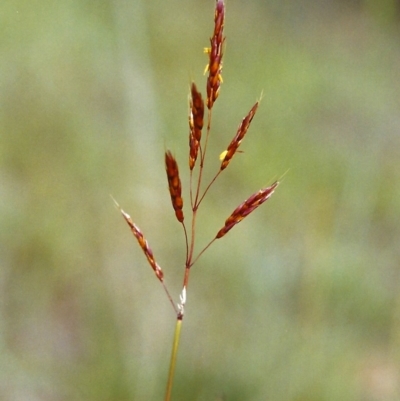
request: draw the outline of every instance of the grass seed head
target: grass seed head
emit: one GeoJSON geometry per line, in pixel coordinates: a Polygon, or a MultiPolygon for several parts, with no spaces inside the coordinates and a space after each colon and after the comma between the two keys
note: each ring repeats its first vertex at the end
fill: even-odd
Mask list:
{"type": "Polygon", "coordinates": [[[191,86],[191,100],[190,104],[191,108],[191,114],[193,122],[194,130],[194,134],[195,138],[199,141],[201,140],[201,133],[204,123],[204,102],[201,94],[198,90],[194,82],[193,82],[191,86]]]}
{"type": "Polygon", "coordinates": [[[189,146],[190,150],[189,157],[189,166],[191,170],[193,169],[197,158],[202,132],[204,121],[204,102],[201,93],[198,91],[194,81],[191,86],[190,112],[189,115],[189,146]]]}
{"type": "Polygon", "coordinates": [[[129,226],[133,234],[137,240],[145,255],[148,261],[155,273],[158,279],[162,282],[164,276],[163,272],[161,268],[155,260],[153,253],[148,243],[143,234],[139,228],[132,220],[130,216],[120,208],[121,213],[125,220],[129,226]]]}
{"type": "Polygon", "coordinates": [[[225,39],[223,34],[225,14],[225,6],[223,0],[216,0],[216,4],[214,22],[215,22],[213,35],[210,39],[211,47],[207,51],[209,58],[208,71],[209,73],[207,81],[207,105],[208,109],[211,109],[219,94],[220,86],[222,82],[222,67],[223,47],[225,39]]]}
{"type": "Polygon", "coordinates": [[[252,195],[245,201],[238,206],[232,213],[225,222],[225,225],[219,231],[216,236],[217,239],[222,237],[236,225],[252,212],[259,206],[271,197],[279,183],[278,180],[270,186],[262,189],[258,191],[252,195]]]}
{"type": "Polygon", "coordinates": [[[165,156],[165,166],[168,180],[170,196],[171,196],[172,205],[175,211],[176,216],[179,222],[183,222],[184,218],[183,211],[183,204],[181,182],[179,175],[178,165],[174,157],[170,151],[166,151],[165,156]]]}
{"type": "Polygon", "coordinates": [[[240,145],[242,140],[246,134],[253,118],[258,108],[259,102],[257,101],[246,116],[242,121],[239,126],[237,132],[235,136],[229,145],[222,161],[220,169],[221,171],[225,169],[236,152],[240,145]]]}

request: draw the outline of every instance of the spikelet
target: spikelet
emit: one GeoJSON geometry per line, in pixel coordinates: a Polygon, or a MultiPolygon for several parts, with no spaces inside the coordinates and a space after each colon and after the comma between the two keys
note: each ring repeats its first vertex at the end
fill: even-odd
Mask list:
{"type": "Polygon", "coordinates": [[[270,186],[260,190],[254,194],[235,209],[230,216],[225,222],[224,227],[220,229],[216,236],[216,240],[222,237],[237,224],[264,202],[270,198],[274,192],[275,188],[278,186],[279,182],[277,181],[270,186]]]}
{"type": "Polygon", "coordinates": [[[189,146],[190,150],[189,157],[189,165],[191,171],[194,168],[198,153],[202,132],[204,121],[204,102],[201,94],[198,90],[194,82],[192,82],[191,89],[190,109],[189,118],[189,146]]]}
{"type": "Polygon", "coordinates": [[[166,151],[165,156],[165,165],[168,181],[170,194],[173,207],[175,211],[176,216],[179,222],[183,222],[184,218],[183,211],[183,201],[181,193],[182,191],[181,185],[181,181],[179,175],[179,171],[177,163],[170,151],[166,151]]]}
{"type": "MultiPolygon", "coordinates": [[[[227,149],[223,154],[223,158],[220,169],[221,171],[225,169],[236,152],[241,143],[242,140],[246,134],[252,120],[258,108],[259,102],[257,101],[246,116],[242,121],[239,126],[237,132],[235,136],[229,145],[227,149]]],[[[222,153],[221,156],[222,158],[222,153]]]]}
{"type": "Polygon", "coordinates": [[[222,82],[222,67],[223,47],[225,39],[223,35],[225,12],[224,0],[216,0],[215,14],[214,21],[215,23],[213,36],[210,39],[211,48],[205,49],[209,56],[209,63],[206,69],[209,73],[207,81],[207,106],[209,110],[213,107],[213,105],[219,94],[220,86],[222,82]]]}
{"type": "Polygon", "coordinates": [[[148,261],[155,273],[160,282],[163,282],[163,278],[164,276],[163,272],[161,268],[155,260],[151,249],[148,244],[147,240],[144,238],[143,234],[139,228],[135,225],[130,216],[130,215],[125,212],[121,209],[117,203],[116,203],[122,215],[129,226],[133,234],[137,240],[145,255],[148,261]]]}

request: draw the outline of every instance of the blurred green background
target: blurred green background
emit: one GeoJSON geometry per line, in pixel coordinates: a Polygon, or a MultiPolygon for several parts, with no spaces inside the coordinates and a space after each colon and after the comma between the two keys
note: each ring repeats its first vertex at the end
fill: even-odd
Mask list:
{"type": "MultiPolygon", "coordinates": [[[[400,399],[400,7],[396,1],[285,0],[227,0],[226,43],[222,89],[214,110],[206,177],[211,177],[218,165],[218,155],[226,148],[241,120],[263,91],[263,101],[242,146],[245,153],[237,155],[209,193],[199,213],[197,250],[207,243],[239,203],[289,170],[272,198],[208,250],[192,270],[174,389],[174,400],[390,401],[400,399]]],[[[0,7],[0,348],[0,400],[86,401],[163,400],[175,319],[172,309],[131,233],[110,199],[111,193],[143,231],[165,273],[167,285],[177,301],[181,288],[184,260],[184,236],[171,208],[163,162],[164,148],[172,149],[180,165],[185,200],[188,204],[188,152],[187,101],[190,79],[194,79],[204,94],[206,57],[203,53],[213,29],[214,0],[166,0],[162,2],[107,0],[2,0],[0,7]]]]}

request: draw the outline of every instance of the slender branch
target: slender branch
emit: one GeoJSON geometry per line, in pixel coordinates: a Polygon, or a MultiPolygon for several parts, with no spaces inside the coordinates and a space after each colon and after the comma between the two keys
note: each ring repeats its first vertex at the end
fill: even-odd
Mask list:
{"type": "Polygon", "coordinates": [[[212,244],[217,238],[215,236],[203,249],[190,264],[189,267],[189,268],[194,265],[201,256],[212,244]]]}
{"type": "Polygon", "coordinates": [[[170,302],[171,303],[176,314],[179,314],[179,312],[176,306],[176,305],[173,300],[163,280],[162,282],[161,282],[164,289],[170,302]]]}
{"type": "Polygon", "coordinates": [[[190,200],[192,211],[193,209],[193,192],[192,188],[193,178],[193,170],[190,170],[190,180],[189,185],[190,189],[189,187],[190,195],[190,200]]]}
{"type": "Polygon", "coordinates": [[[204,162],[206,154],[207,146],[210,132],[211,128],[211,124],[212,110],[210,109],[208,113],[208,119],[206,136],[203,153],[201,153],[199,174],[197,186],[195,199],[193,208],[196,210],[198,206],[198,199],[200,191],[201,184],[203,173],[204,162]]]}
{"type": "Polygon", "coordinates": [[[203,194],[199,200],[198,201],[197,205],[198,207],[201,203],[203,199],[212,185],[220,174],[222,170],[219,170],[217,173],[208,185],[205,190],[203,194]]]}
{"type": "Polygon", "coordinates": [[[192,260],[195,242],[195,229],[197,213],[197,210],[194,210],[192,216],[191,234],[191,238],[190,245],[189,254],[187,260],[186,266],[188,266],[191,264],[191,260],[192,260]]]}
{"type": "Polygon", "coordinates": [[[187,233],[186,226],[183,221],[182,224],[184,231],[185,238],[186,250],[186,263],[187,263],[189,255],[189,248],[188,237],[187,233]]]}
{"type": "Polygon", "coordinates": [[[204,151],[202,155],[201,161],[201,165],[203,165],[205,157],[207,147],[209,136],[211,129],[211,123],[212,113],[212,109],[209,109],[208,113],[208,117],[207,130],[205,143],[204,147],[204,151]]]}

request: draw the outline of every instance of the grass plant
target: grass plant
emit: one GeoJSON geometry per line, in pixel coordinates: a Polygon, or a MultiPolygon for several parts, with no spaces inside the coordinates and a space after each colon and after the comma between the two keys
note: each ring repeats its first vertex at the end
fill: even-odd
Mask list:
{"type": "Polygon", "coordinates": [[[236,133],[225,150],[220,154],[220,167],[208,184],[204,185],[203,180],[203,174],[205,167],[207,149],[211,132],[213,107],[219,97],[222,81],[222,72],[225,43],[224,29],[225,17],[225,7],[224,0],[215,0],[214,30],[210,40],[210,46],[204,50],[209,59],[205,72],[207,76],[205,100],[193,81],[190,86],[189,103],[189,155],[188,162],[190,174],[189,192],[190,200],[190,225],[186,224],[183,206],[182,187],[177,160],[168,149],[165,153],[165,167],[171,201],[176,218],[181,225],[184,232],[186,252],[184,267],[182,289],[179,296],[179,302],[175,303],[164,281],[164,272],[157,262],[149,245],[142,232],[129,215],[115,202],[123,217],[137,240],[157,278],[162,285],[176,315],[176,325],[171,354],[170,365],[165,396],[165,401],[171,400],[172,389],[182,323],[185,313],[185,307],[190,274],[191,269],[207,249],[218,239],[222,238],[236,225],[263,203],[270,198],[279,184],[278,180],[254,193],[249,198],[238,205],[208,244],[195,254],[196,234],[196,221],[198,217],[198,212],[208,192],[222,172],[226,169],[237,152],[245,136],[258,109],[259,99],[252,107],[240,123],[236,133]],[[202,134],[205,126],[205,136],[202,134]],[[205,113],[207,116],[205,125],[205,113]]]}

